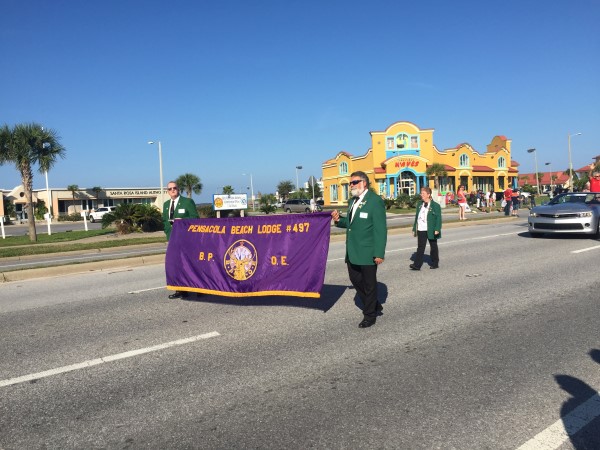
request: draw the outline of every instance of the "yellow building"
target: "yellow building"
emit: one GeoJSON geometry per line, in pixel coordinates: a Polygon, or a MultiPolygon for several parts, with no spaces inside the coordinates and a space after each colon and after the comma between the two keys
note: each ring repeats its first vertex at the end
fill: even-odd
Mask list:
{"type": "Polygon", "coordinates": [[[433,129],[421,129],[409,122],[396,122],[383,131],[370,131],[372,142],[371,146],[363,156],[354,156],[344,151],[339,152],[335,157],[324,162],[322,166],[325,204],[334,206],[344,204],[348,201],[350,173],[357,171],[363,171],[368,175],[373,189],[384,198],[395,198],[402,193],[413,195],[418,194],[423,186],[434,188],[434,178],[427,175],[427,168],[433,164],[444,164],[446,175],[440,178],[440,195],[455,194],[457,186],[464,185],[467,192],[492,189],[497,192],[516,185],[518,178],[518,163],[511,160],[511,141],[503,136],[495,136],[483,154],[479,153],[467,143],[462,143],[454,147],[441,151],[436,148],[433,139],[433,129]]]}

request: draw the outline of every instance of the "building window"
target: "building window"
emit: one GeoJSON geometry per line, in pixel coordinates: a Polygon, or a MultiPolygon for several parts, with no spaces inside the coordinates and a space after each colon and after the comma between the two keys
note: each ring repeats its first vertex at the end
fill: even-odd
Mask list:
{"type": "Polygon", "coordinates": [[[330,197],[330,201],[333,202],[337,202],[338,200],[338,186],[334,184],[332,186],[331,184],[330,197]]]}
{"type": "Polygon", "coordinates": [[[339,173],[340,175],[344,175],[348,174],[348,165],[346,162],[342,162],[339,166],[339,173]]]}
{"type": "Polygon", "coordinates": [[[349,185],[347,184],[343,184],[342,187],[342,197],[343,201],[347,201],[349,198],[349,185]]]}
{"type": "Polygon", "coordinates": [[[467,154],[461,154],[459,158],[459,163],[460,167],[469,167],[469,158],[467,154]]]}
{"type": "Polygon", "coordinates": [[[503,157],[499,157],[498,160],[498,167],[501,168],[506,168],[506,159],[503,157]]]}

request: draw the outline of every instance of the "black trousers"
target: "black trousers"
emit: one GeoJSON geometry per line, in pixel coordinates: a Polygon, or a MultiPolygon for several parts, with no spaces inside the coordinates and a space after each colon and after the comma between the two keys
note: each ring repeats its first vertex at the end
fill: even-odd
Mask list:
{"type": "Polygon", "coordinates": [[[376,276],[378,264],[368,265],[357,265],[347,262],[348,273],[351,282],[364,304],[363,315],[366,320],[375,320],[379,312],[382,308],[377,299],[377,278],[376,276]]]}
{"type": "Polygon", "coordinates": [[[423,265],[423,258],[427,241],[429,241],[430,247],[430,254],[432,261],[432,265],[439,265],[439,255],[438,250],[437,239],[428,239],[427,235],[427,231],[417,231],[418,246],[414,262],[414,265],[419,268],[423,265]]]}

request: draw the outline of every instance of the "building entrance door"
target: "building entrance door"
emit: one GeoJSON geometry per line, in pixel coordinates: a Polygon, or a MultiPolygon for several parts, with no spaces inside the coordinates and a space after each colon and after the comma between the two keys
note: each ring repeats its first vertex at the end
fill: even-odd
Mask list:
{"type": "Polygon", "coordinates": [[[411,196],[415,195],[416,189],[416,184],[413,175],[409,172],[403,172],[399,181],[398,190],[398,194],[402,193],[407,194],[411,196]]]}

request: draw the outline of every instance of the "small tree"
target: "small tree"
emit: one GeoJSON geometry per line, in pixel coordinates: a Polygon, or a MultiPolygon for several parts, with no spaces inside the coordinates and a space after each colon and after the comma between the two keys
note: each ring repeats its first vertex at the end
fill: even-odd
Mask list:
{"type": "Polygon", "coordinates": [[[75,184],[67,186],[67,190],[71,192],[72,194],[74,210],[74,212],[77,212],[77,208],[75,202],[75,195],[78,190],[79,192],[79,186],[75,184]]]}
{"type": "Polygon", "coordinates": [[[0,128],[0,164],[12,162],[20,173],[27,204],[28,224],[28,232],[31,242],[37,242],[37,236],[33,205],[33,167],[38,165],[40,174],[49,171],[59,157],[64,159],[65,149],[60,143],[60,139],[56,131],[47,129],[36,123],[15,125],[12,129],[5,125],[0,128]]]}
{"type": "Polygon", "coordinates": [[[276,209],[273,205],[276,201],[275,195],[271,194],[267,194],[260,197],[260,211],[266,214],[272,213],[276,211],[276,209]]]}
{"type": "Polygon", "coordinates": [[[294,186],[291,180],[285,180],[285,181],[281,181],[277,186],[277,191],[281,199],[284,201],[288,199],[290,192],[294,191],[294,186]]]}
{"type": "Polygon", "coordinates": [[[98,186],[95,186],[90,189],[95,193],[95,194],[97,206],[99,206],[98,202],[99,198],[99,194],[102,190],[102,187],[98,186]]]}
{"type": "Polygon", "coordinates": [[[192,191],[198,195],[202,192],[203,186],[201,182],[199,177],[191,173],[185,173],[177,178],[176,182],[180,189],[184,190],[189,198],[193,197],[192,196],[192,191]]]}
{"type": "Polygon", "coordinates": [[[224,195],[231,195],[235,193],[233,187],[229,185],[225,185],[227,186],[223,186],[222,193],[224,195]]]}
{"type": "Polygon", "coordinates": [[[447,176],[447,172],[444,164],[434,163],[426,168],[426,173],[428,177],[433,177],[434,183],[434,189],[439,189],[440,183],[438,178],[447,176]]]}

